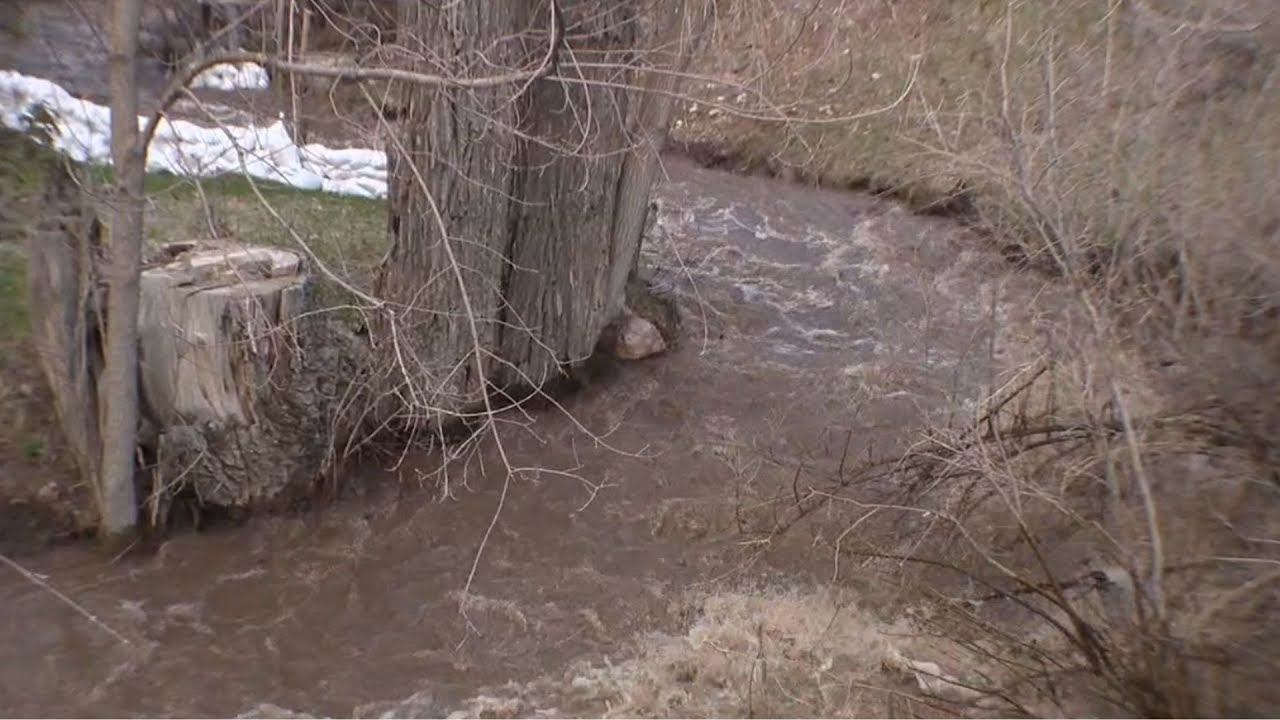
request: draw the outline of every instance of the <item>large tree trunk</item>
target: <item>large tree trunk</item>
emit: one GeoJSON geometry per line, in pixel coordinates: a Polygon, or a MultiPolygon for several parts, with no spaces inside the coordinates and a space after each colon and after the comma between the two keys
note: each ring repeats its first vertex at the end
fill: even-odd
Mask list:
{"type": "MultiPolygon", "coordinates": [[[[568,37],[556,75],[524,85],[475,90],[413,88],[399,144],[389,148],[392,248],[382,269],[381,292],[399,307],[381,333],[392,350],[404,400],[413,417],[469,411],[493,388],[541,387],[590,356],[604,327],[620,313],[655,175],[656,156],[671,120],[673,76],[641,76],[635,64],[656,64],[679,71],[695,47],[689,37],[672,37],[663,57],[640,52],[660,35],[705,26],[705,0],[669,0],[657,3],[642,19],[642,0],[566,0],[560,3],[568,37]]],[[[528,67],[547,53],[551,10],[547,0],[491,0],[450,4],[407,3],[402,21],[435,64],[463,76],[494,74],[493,68],[528,67]]]]}

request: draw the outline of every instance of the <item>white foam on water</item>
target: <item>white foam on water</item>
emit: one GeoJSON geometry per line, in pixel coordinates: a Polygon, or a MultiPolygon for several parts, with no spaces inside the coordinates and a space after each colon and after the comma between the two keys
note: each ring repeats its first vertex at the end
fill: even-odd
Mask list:
{"type": "MultiPolygon", "coordinates": [[[[189,121],[161,119],[147,154],[147,171],[166,172],[185,177],[212,177],[229,174],[246,174],[254,178],[276,182],[300,189],[371,198],[386,198],[386,157],[383,151],[356,148],[334,149],[319,144],[295,145],[282,120],[267,126],[235,126],[203,127],[189,121]]],[[[0,71],[0,122],[13,129],[27,130],[34,121],[46,116],[50,122],[44,127],[50,146],[80,163],[110,164],[110,112],[106,107],[74,97],[54,82],[11,71],[0,71]]],[[[225,75],[212,76],[208,82],[237,83],[255,77],[252,70],[235,66],[225,75]]],[[[145,126],[147,118],[139,117],[140,128],[145,126]]]]}

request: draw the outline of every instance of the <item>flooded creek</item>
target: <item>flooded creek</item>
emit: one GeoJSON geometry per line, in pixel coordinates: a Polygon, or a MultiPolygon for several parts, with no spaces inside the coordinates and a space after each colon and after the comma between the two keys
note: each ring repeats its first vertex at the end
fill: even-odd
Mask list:
{"type": "MultiPolygon", "coordinates": [[[[505,482],[491,443],[441,473],[437,455],[411,455],[393,469],[367,468],[347,479],[354,491],[332,506],[171,538],[153,555],[107,562],[87,547],[63,547],[22,559],[24,564],[128,641],[123,642],[18,574],[0,567],[0,706],[8,715],[233,716],[267,705],[315,715],[447,714],[486,689],[558,676],[573,663],[606,663],[628,656],[649,633],[682,633],[715,593],[818,586],[828,577],[829,542],[815,535],[785,539],[763,552],[740,533],[740,510],[790,494],[799,460],[836,459],[849,438],[856,452],[897,439],[929,409],[975,397],[990,380],[993,326],[1025,290],[999,260],[952,222],[920,217],[868,196],[820,190],[703,169],[672,156],[658,194],[662,215],[643,259],[656,284],[678,297],[685,325],[676,349],[662,357],[618,367],[565,401],[565,408],[514,419],[501,432],[517,473],[475,574],[464,617],[459,601],[505,482]]],[[[603,713],[603,702],[564,685],[520,712],[603,713]]],[[[19,70],[41,75],[41,63],[29,61],[19,70]]],[[[44,76],[62,81],[51,65],[44,76]]]]}
{"type": "Polygon", "coordinates": [[[459,599],[505,477],[490,447],[439,476],[436,456],[409,457],[395,471],[368,471],[349,480],[369,492],[309,513],[251,520],[247,526],[173,537],[153,556],[106,564],[88,548],[60,548],[24,562],[131,643],[127,646],[16,574],[0,572],[0,699],[11,715],[236,715],[265,702],[311,714],[351,714],[366,705],[428,691],[437,713],[446,711],[482,688],[535,678],[586,658],[618,657],[642,632],[677,632],[694,611],[690,597],[760,583],[813,584],[829,550],[778,547],[753,564],[734,520],[740,505],[776,495],[795,473],[782,463],[830,450],[832,436],[855,435],[858,448],[897,436],[944,394],[975,394],[985,377],[989,301],[999,260],[965,249],[959,228],[866,198],[707,171],[670,157],[658,233],[644,257],[657,282],[679,295],[686,334],[667,356],[619,368],[566,401],[566,414],[547,410],[502,431],[515,465],[534,469],[516,478],[476,574],[466,617],[459,616],[459,599]]]}

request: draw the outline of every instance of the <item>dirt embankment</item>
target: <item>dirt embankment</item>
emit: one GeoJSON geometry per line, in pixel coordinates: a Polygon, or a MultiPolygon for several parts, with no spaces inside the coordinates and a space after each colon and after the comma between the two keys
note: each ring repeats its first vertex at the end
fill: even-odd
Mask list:
{"type": "Polygon", "coordinates": [[[55,160],[16,133],[0,128],[0,553],[15,553],[51,542],[74,539],[92,524],[88,493],[66,480],[76,477],[75,463],[67,455],[46,381],[33,354],[27,324],[25,274],[25,231],[39,210],[38,188],[44,165],[55,160]]]}

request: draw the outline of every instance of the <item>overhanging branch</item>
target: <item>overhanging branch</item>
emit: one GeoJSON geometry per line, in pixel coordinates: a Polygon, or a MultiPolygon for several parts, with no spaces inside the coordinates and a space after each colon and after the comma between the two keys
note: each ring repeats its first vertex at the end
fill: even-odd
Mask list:
{"type": "Polygon", "coordinates": [[[558,0],[550,0],[550,40],[546,53],[536,66],[529,69],[473,78],[457,77],[386,67],[364,67],[353,65],[325,65],[287,60],[272,54],[244,51],[224,52],[206,57],[201,51],[175,75],[161,95],[159,105],[149,119],[139,139],[142,148],[148,147],[167,109],[188,87],[199,74],[216,65],[238,63],[255,63],[274,71],[351,81],[393,81],[444,89],[486,89],[521,83],[526,84],[551,75],[557,68],[559,54],[564,43],[564,24],[558,0]]]}

